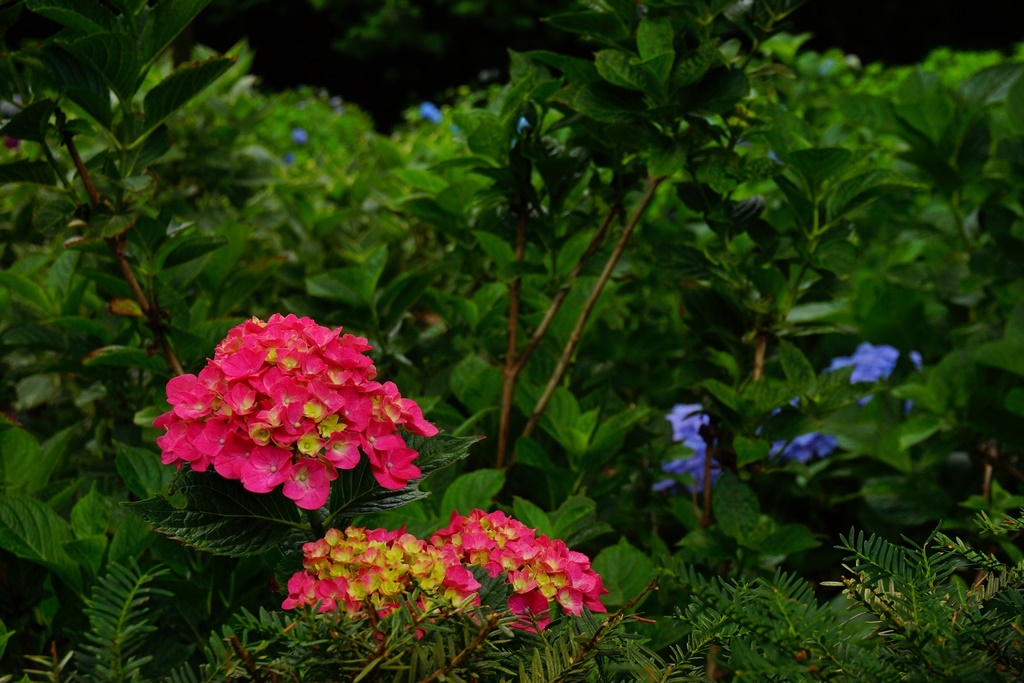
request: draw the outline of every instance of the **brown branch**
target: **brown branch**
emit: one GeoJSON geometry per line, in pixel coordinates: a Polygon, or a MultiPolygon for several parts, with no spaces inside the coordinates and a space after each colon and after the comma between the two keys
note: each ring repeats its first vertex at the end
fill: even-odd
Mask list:
{"type": "Polygon", "coordinates": [[[756,338],[755,345],[755,349],[754,366],[752,380],[755,382],[760,380],[763,374],[767,342],[767,337],[759,333],[756,338]]]}
{"type": "Polygon", "coordinates": [[[146,317],[148,326],[153,334],[158,345],[161,349],[172,371],[177,375],[186,374],[184,369],[165,336],[163,324],[160,318],[162,313],[160,309],[148,301],[127,259],[126,252],[126,240],[123,234],[116,237],[107,238],[106,242],[111,250],[124,278],[132,291],[136,301],[146,317]]]}
{"type": "Polygon", "coordinates": [[[263,679],[258,670],[236,636],[230,635],[228,639],[233,649],[243,664],[253,681],[258,683],[262,683],[263,679]]]}
{"type": "Polygon", "coordinates": [[[516,363],[515,370],[517,375],[521,371],[549,328],[570,290],[571,284],[580,274],[588,261],[598,249],[614,218],[619,212],[621,208],[619,204],[615,202],[610,208],[603,221],[585,251],[569,275],[569,282],[554,296],[539,325],[534,331],[528,344],[516,363]]]}
{"type": "Polygon", "coordinates": [[[489,614],[479,632],[469,644],[453,658],[449,664],[442,669],[437,670],[428,676],[421,679],[419,683],[430,683],[443,676],[447,676],[451,672],[461,665],[465,659],[469,657],[485,640],[488,635],[493,631],[499,620],[499,616],[495,614],[489,614]]]}
{"type": "Polygon", "coordinates": [[[67,131],[63,133],[64,143],[68,150],[87,192],[92,207],[96,207],[99,203],[99,195],[93,184],[90,176],[73,141],[73,134],[67,131]]]}
{"type": "Polygon", "coordinates": [[[571,333],[570,337],[542,395],[535,406],[523,433],[525,437],[531,436],[537,425],[541,416],[568,367],[572,356],[581,339],[583,329],[597,301],[627,245],[630,238],[642,215],[650,203],[657,189],[665,177],[647,178],[647,190],[619,238],[584,306],[571,333]]]}
{"type": "MultiPolygon", "coordinates": [[[[499,421],[499,431],[497,448],[496,465],[498,469],[504,468],[508,448],[509,428],[511,417],[516,379],[519,372],[516,355],[518,339],[518,328],[521,299],[522,278],[517,275],[509,285],[509,300],[507,346],[503,376],[499,421]]],[[[529,214],[529,207],[523,207],[519,216],[515,252],[515,260],[517,264],[522,262],[525,254],[526,231],[529,214]]]]}

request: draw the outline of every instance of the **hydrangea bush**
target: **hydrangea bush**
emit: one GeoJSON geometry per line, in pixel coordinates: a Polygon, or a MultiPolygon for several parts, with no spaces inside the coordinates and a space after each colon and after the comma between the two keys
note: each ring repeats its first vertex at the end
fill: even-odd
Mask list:
{"type": "Polygon", "coordinates": [[[172,410],[155,419],[154,426],[168,430],[159,440],[164,464],[189,464],[194,471],[203,472],[211,466],[224,478],[239,480],[247,490],[264,494],[282,485],[283,493],[303,509],[314,510],[324,506],[338,470],[353,470],[365,454],[375,478],[386,489],[401,489],[421,472],[412,462],[417,455],[396,432],[400,427],[422,436],[434,436],[438,430],[424,419],[415,401],[402,398],[393,382],[376,383],[376,369],[366,353],[370,348],[365,339],[317,325],[311,319],[275,314],[265,322],[255,318],[232,329],[199,375],[186,374],[171,379],[166,390],[172,410]]]}

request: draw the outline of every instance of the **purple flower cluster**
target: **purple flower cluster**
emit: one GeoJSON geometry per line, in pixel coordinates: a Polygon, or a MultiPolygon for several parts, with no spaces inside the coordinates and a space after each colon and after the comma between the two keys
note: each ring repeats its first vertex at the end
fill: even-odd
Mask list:
{"type": "MultiPolygon", "coordinates": [[[[662,469],[665,473],[679,476],[688,475],[693,479],[697,490],[702,490],[707,448],[707,444],[700,432],[701,428],[709,424],[710,418],[703,410],[703,406],[699,404],[677,404],[665,418],[672,424],[673,440],[680,443],[694,452],[690,457],[674,459],[663,464],[662,469]]],[[[654,484],[654,490],[661,491],[673,488],[677,483],[675,479],[664,479],[654,484]]],[[[719,471],[714,468],[711,473],[712,485],[717,478],[719,471]]]]}
{"type": "MultiPolygon", "coordinates": [[[[694,481],[696,490],[702,490],[707,445],[699,430],[709,424],[709,417],[700,404],[678,404],[665,416],[672,426],[674,441],[681,443],[694,452],[690,457],[674,459],[663,464],[661,469],[667,474],[682,476],[687,475],[694,481]]],[[[825,371],[827,372],[850,366],[855,367],[850,377],[851,383],[880,381],[889,377],[894,369],[899,357],[899,351],[890,345],[874,345],[866,342],[859,345],[853,355],[834,358],[825,371]]],[[[839,446],[836,437],[811,431],[787,441],[777,441],[772,444],[770,453],[773,458],[807,463],[814,457],[823,458],[834,452],[839,446]]],[[[670,490],[679,484],[675,479],[664,479],[655,483],[652,488],[656,491],[670,490]]],[[[921,354],[912,350],[908,355],[915,368],[919,370],[923,367],[921,354]]],[[[712,485],[718,474],[718,469],[711,471],[712,485]]],[[[871,397],[866,397],[860,401],[860,406],[870,401],[871,397]]],[[[798,405],[800,399],[794,399],[792,405],[798,405]]]]}

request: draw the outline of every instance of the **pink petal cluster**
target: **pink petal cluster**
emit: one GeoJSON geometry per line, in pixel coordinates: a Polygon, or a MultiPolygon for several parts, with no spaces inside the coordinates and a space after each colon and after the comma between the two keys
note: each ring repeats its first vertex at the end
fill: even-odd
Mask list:
{"type": "Polygon", "coordinates": [[[493,578],[504,572],[514,591],[508,602],[512,613],[523,615],[522,623],[532,630],[533,622],[541,629],[550,622],[549,608],[552,598],[566,614],[579,615],[583,606],[595,612],[606,612],[599,596],[609,591],[603,588],[601,577],[590,568],[590,560],[586,555],[569,550],[563,541],[551,539],[499,511],[488,514],[476,508],[468,517],[453,513],[450,524],[432,535],[429,541],[436,547],[453,548],[456,555],[465,565],[485,567],[493,578]]]}
{"type": "Polygon", "coordinates": [[[343,532],[337,529],[329,529],[324,538],[303,546],[305,570],[295,573],[288,582],[288,596],[281,606],[286,609],[321,601],[319,611],[344,610],[352,617],[364,615],[364,607],[369,606],[382,616],[391,612],[418,586],[422,592],[416,606],[421,610],[437,605],[457,607],[468,600],[470,604],[480,604],[475,592],[480,586],[469,570],[461,564],[452,549],[438,548],[405,532],[404,528],[394,531],[349,527],[343,532]]]}
{"type": "Polygon", "coordinates": [[[283,493],[305,509],[317,509],[325,504],[338,470],[354,469],[365,453],[376,480],[387,489],[400,489],[422,472],[412,462],[418,456],[397,432],[401,427],[417,435],[434,436],[438,430],[424,419],[416,402],[402,398],[393,382],[375,382],[376,369],[366,353],[370,348],[365,339],[318,325],[310,319],[274,314],[265,322],[255,318],[231,329],[199,375],[181,375],[167,382],[167,398],[173,409],[153,422],[167,432],[158,439],[164,464],[189,464],[195,471],[206,471],[211,465],[220,476],[241,481],[246,490],[264,494],[282,486],[283,493]]]}

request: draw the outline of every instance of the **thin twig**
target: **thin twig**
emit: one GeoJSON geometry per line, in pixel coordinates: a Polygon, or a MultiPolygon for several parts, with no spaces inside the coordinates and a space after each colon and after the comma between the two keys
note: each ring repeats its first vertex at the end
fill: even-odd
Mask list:
{"type": "Polygon", "coordinates": [[[569,275],[569,282],[565,284],[553,298],[540,323],[534,331],[528,344],[518,359],[515,368],[516,375],[523,369],[527,360],[532,354],[546,333],[569,292],[572,284],[582,271],[586,264],[597,250],[615,217],[621,209],[620,204],[615,203],[609,209],[604,219],[584,253],[569,275]]]}
{"type": "Polygon", "coordinates": [[[579,316],[557,365],[542,395],[535,406],[523,433],[524,438],[531,436],[537,425],[540,418],[569,365],[570,361],[581,338],[583,329],[597,301],[627,245],[630,238],[642,215],[650,203],[657,189],[665,177],[648,178],[646,192],[623,231],[590,294],[579,316]]]}
{"type": "MultiPolygon", "coordinates": [[[[500,469],[504,468],[508,446],[508,435],[513,403],[515,384],[518,373],[517,364],[518,325],[521,300],[521,277],[517,275],[511,282],[509,288],[508,336],[503,378],[499,422],[499,431],[497,448],[496,467],[500,469]]],[[[529,207],[523,207],[520,212],[517,230],[515,253],[515,263],[522,263],[525,254],[526,231],[529,214],[529,207]]]]}

